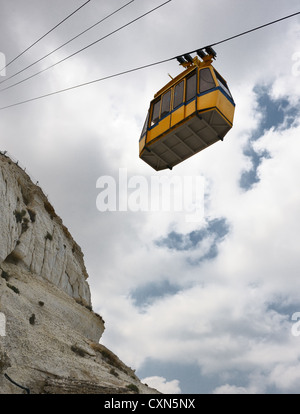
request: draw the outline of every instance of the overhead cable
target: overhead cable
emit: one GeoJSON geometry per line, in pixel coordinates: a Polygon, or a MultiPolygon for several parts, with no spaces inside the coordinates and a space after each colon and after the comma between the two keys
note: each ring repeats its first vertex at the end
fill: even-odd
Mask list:
{"type": "Polygon", "coordinates": [[[180,56],[196,53],[198,50],[216,46],[243,36],[267,27],[296,16],[300,14],[300,11],[294,13],[278,19],[272,21],[256,27],[248,30],[229,37],[224,39],[208,45],[204,47],[198,48],[194,50],[187,53],[185,53],[169,59],[170,60],[176,59],[180,56]]]}
{"type": "Polygon", "coordinates": [[[0,111],[9,108],[20,105],[37,100],[64,92],[79,88],[85,86],[112,78],[127,74],[133,72],[153,66],[167,62],[174,59],[175,58],[171,58],[150,64],[127,70],[115,74],[100,78],[80,84],[70,87],[56,91],[52,92],[36,97],[32,98],[3,107],[0,108],[0,111]]]}
{"type": "MultiPolygon", "coordinates": [[[[300,14],[300,10],[299,12],[294,13],[278,19],[264,24],[248,30],[224,39],[215,43],[208,45],[212,47],[226,42],[230,41],[234,39],[245,35],[258,30],[262,29],[266,27],[280,22],[285,20],[296,16],[300,14]]],[[[189,53],[193,53],[197,51],[196,50],[192,52],[189,53]]]]}
{"type": "Polygon", "coordinates": [[[163,3],[147,12],[134,19],[118,28],[106,35],[100,38],[84,47],[68,56],[53,64],[37,72],[32,75],[13,84],[4,88],[0,89],[0,92],[4,91],[25,82],[26,81],[52,68],[65,61],[87,49],[105,39],[125,28],[132,24],[141,19],[172,1],[173,0],[168,0],[163,3]]]}
{"type": "Polygon", "coordinates": [[[94,24],[83,31],[66,42],[60,46],[45,55],[31,64],[10,76],[0,82],[0,85],[18,75],[36,64],[40,62],[54,53],[84,34],[107,19],[126,7],[130,4],[136,0],[130,0],[130,1],[113,12],[109,14],[94,24]]]}
{"type": "MultiPolygon", "coordinates": [[[[134,68],[104,77],[70,87],[53,92],[29,99],[9,105],[0,108],[2,110],[20,105],[54,95],[89,85],[109,79],[123,75],[140,70],[164,63],[168,62],[172,60],[177,59],[178,55],[175,57],[173,57],[159,61],[134,68]]],[[[215,46],[228,41],[242,36],[271,25],[290,18],[300,14],[300,11],[284,17],[265,24],[246,31],[230,37],[219,41],[207,46],[201,48],[199,49],[204,49],[211,46],[215,46]]],[[[195,50],[187,53],[193,53],[197,51],[195,50]]]]}
{"type": "Polygon", "coordinates": [[[6,68],[10,65],[34,46],[63,23],[76,13],[91,1],[92,0],[87,0],[87,1],[71,13],[62,20],[46,33],[38,39],[28,47],[22,52],[13,59],[6,64],[1,70],[1,71],[6,68]]]}

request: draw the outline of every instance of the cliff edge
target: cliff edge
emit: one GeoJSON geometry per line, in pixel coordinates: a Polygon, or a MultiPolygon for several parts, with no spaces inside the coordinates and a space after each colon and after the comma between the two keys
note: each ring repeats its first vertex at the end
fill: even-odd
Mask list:
{"type": "Polygon", "coordinates": [[[158,393],[140,382],[133,370],[125,365],[115,354],[99,343],[104,330],[104,322],[101,316],[93,312],[90,291],[87,281],[88,275],[84,264],[83,253],[57,214],[40,187],[34,184],[24,170],[4,153],[0,153],[0,352],[0,394],[16,394],[23,393],[44,394],[75,394],[100,393],[105,394],[158,393]]]}

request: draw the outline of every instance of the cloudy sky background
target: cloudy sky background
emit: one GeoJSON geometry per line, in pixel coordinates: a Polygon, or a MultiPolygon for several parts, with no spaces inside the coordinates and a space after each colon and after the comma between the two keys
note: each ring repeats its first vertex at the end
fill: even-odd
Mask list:
{"type": "MultiPolygon", "coordinates": [[[[102,315],[106,323],[106,330],[101,340],[150,385],[169,393],[275,393],[300,392],[300,337],[292,334],[293,314],[300,311],[300,191],[300,109],[300,17],[294,18],[215,47],[218,54],[214,66],[227,80],[236,103],[234,126],[225,139],[169,171],[156,172],[138,158],[138,141],[149,104],[155,92],[180,71],[178,63],[173,61],[16,107],[0,111],[1,150],[6,150],[25,167],[40,184],[85,254],[94,310],[102,315]],[[186,222],[186,211],[99,211],[95,203],[101,190],[95,186],[99,177],[113,177],[118,187],[120,168],[125,169],[129,178],[142,177],[150,183],[153,176],[183,177],[201,177],[204,181],[204,217],[199,217],[199,222],[186,222]]],[[[225,0],[173,0],[165,6],[52,69],[0,94],[0,107],[175,56],[215,42],[265,23],[299,11],[299,0],[225,0]]],[[[8,62],[83,3],[77,0],[0,0],[0,50],[8,62]]],[[[80,11],[7,68],[0,82],[40,58],[126,3],[126,0],[93,0],[80,11]]],[[[22,74],[0,85],[1,89],[62,59],[162,3],[157,0],[136,0],[122,11],[22,74]]]]}

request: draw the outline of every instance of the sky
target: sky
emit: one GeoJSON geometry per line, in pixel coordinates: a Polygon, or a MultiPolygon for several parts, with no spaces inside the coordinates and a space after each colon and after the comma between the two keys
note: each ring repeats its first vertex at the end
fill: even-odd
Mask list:
{"type": "MultiPolygon", "coordinates": [[[[141,380],[165,393],[178,394],[215,394],[298,393],[300,388],[300,340],[297,323],[300,310],[300,165],[298,155],[300,151],[300,17],[298,16],[214,47],[218,55],[213,65],[227,81],[236,104],[234,125],[224,139],[168,171],[157,172],[138,158],[138,142],[150,101],[155,93],[182,70],[175,60],[0,111],[0,147],[21,164],[39,184],[83,251],[91,290],[93,309],[104,317],[106,329],[100,341],[134,369],[141,380]],[[174,181],[174,194],[164,187],[157,192],[157,178],[174,181]]],[[[5,106],[186,53],[287,15],[300,11],[298,0],[238,0],[173,0],[141,19],[108,36],[106,36],[162,3],[158,0],[136,0],[94,28],[13,79],[6,79],[42,57],[128,2],[119,0],[93,0],[1,72],[1,89],[50,66],[100,38],[104,39],[43,73],[0,93],[0,108],[5,106]]],[[[0,61],[8,63],[83,3],[78,0],[0,0],[0,61]]]]}

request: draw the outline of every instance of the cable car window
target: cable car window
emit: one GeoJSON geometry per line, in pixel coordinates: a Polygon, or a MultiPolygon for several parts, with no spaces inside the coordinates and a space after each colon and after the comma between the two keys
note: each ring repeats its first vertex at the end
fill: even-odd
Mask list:
{"type": "Polygon", "coordinates": [[[200,71],[200,93],[202,93],[211,89],[215,88],[216,85],[215,84],[213,77],[209,68],[205,68],[200,71]]]}
{"type": "Polygon", "coordinates": [[[215,69],[215,73],[220,86],[231,99],[232,97],[232,96],[230,92],[226,82],[219,74],[215,69]]]}
{"type": "Polygon", "coordinates": [[[170,90],[164,94],[162,98],[161,116],[162,117],[166,115],[170,112],[170,108],[171,94],[171,90],[170,90]]]}
{"type": "Polygon", "coordinates": [[[184,88],[184,81],[181,81],[180,83],[175,86],[174,93],[174,109],[175,109],[182,104],[183,100],[184,88]]]}
{"type": "Polygon", "coordinates": [[[194,98],[195,98],[196,94],[196,72],[194,72],[188,79],[187,77],[186,92],[186,101],[188,101],[194,98]]]}
{"type": "Polygon", "coordinates": [[[155,102],[154,102],[153,106],[151,122],[151,126],[152,126],[158,122],[159,118],[160,107],[160,103],[161,99],[159,98],[160,99],[155,102]]]}
{"type": "Polygon", "coordinates": [[[148,127],[149,115],[149,110],[142,130],[141,137],[146,133],[148,127]]]}

